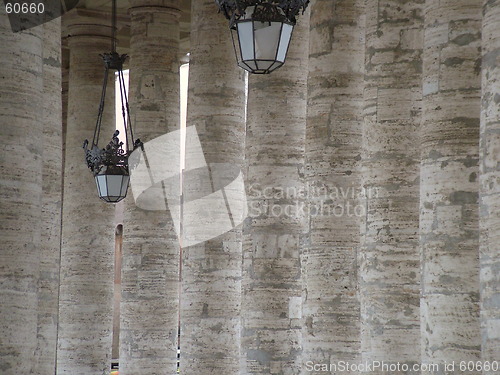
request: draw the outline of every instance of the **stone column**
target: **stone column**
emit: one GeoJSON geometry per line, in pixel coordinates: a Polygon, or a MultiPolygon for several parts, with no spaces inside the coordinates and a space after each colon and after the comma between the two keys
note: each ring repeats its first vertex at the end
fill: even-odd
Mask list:
{"type": "Polygon", "coordinates": [[[361,219],[366,214],[359,198],[362,194],[360,174],[360,161],[362,138],[365,37],[364,0],[346,0],[334,2],[330,0],[317,0],[311,3],[307,130],[306,135],[306,177],[308,182],[310,222],[309,241],[305,247],[302,263],[304,274],[304,363],[329,363],[333,361],[360,361],[360,311],[358,287],[358,265],[357,260],[360,238],[359,230],[361,219]]]}
{"type": "Polygon", "coordinates": [[[422,11],[424,0],[411,1],[401,0],[366,1],[366,59],[365,116],[363,130],[363,175],[366,200],[366,220],[364,224],[360,265],[360,286],[362,330],[362,360],[373,361],[420,363],[420,341],[419,306],[420,294],[419,235],[419,154],[418,135],[421,113],[421,87],[423,27],[422,11]]]}
{"type": "Polygon", "coordinates": [[[302,374],[302,280],[300,256],[307,229],[307,216],[304,174],[304,148],[306,121],[308,58],[309,12],[299,16],[294,30],[285,65],[268,75],[249,75],[248,93],[246,152],[246,164],[247,170],[246,183],[250,216],[244,226],[242,300],[242,349],[243,365],[242,374],[302,374]]]}
{"type": "Polygon", "coordinates": [[[482,1],[449,1],[427,0],[425,6],[425,30],[423,64],[423,106],[421,136],[420,215],[420,236],[422,275],[421,309],[422,363],[441,363],[455,361],[478,361],[480,357],[479,301],[478,284],[479,280],[478,241],[479,230],[478,211],[479,172],[478,161],[481,81],[480,77],[482,1]]]}
{"type": "MultiPolygon", "coordinates": [[[[125,202],[123,246],[122,287],[120,342],[120,374],[156,373],[160,370],[173,375],[176,371],[178,318],[179,242],[169,210],[147,211],[136,206],[131,191],[125,202]]],[[[179,66],[178,55],[179,33],[179,0],[131,0],[130,78],[130,99],[132,122],[135,137],[141,139],[145,144],[146,154],[150,151],[148,141],[179,129],[179,66]]],[[[164,202],[160,195],[158,205],[164,202]]]]}
{"type": "Polygon", "coordinates": [[[0,6],[0,42],[2,50],[2,63],[0,67],[0,138],[2,142],[0,161],[0,236],[1,240],[0,261],[0,373],[7,375],[20,374],[29,374],[36,370],[36,363],[33,359],[37,347],[38,295],[38,281],[41,244],[42,167],[43,133],[44,124],[40,115],[44,109],[43,58],[42,43],[45,29],[39,26],[22,32],[12,33],[4,6],[0,6]]]}
{"type": "MultiPolygon", "coordinates": [[[[241,202],[243,197],[238,188],[230,197],[225,185],[235,178],[235,174],[225,174],[242,168],[244,159],[245,109],[245,95],[244,72],[237,67],[227,21],[219,14],[213,0],[193,0],[191,10],[191,44],[187,126],[195,126],[204,155],[196,152],[196,148],[190,147],[196,142],[187,141],[185,176],[183,189],[184,201],[184,238],[192,243],[196,242],[196,234],[213,223],[211,218],[221,206],[228,220],[227,202],[241,202]],[[191,210],[187,204],[202,204],[201,198],[209,199],[215,196],[214,205],[204,210],[191,210]],[[225,201],[216,199],[225,195],[225,201]],[[223,176],[217,176],[216,171],[222,172],[223,176]],[[197,166],[205,166],[196,170],[192,170],[197,166]]],[[[220,374],[231,375],[240,375],[240,320],[241,274],[241,225],[226,233],[204,232],[204,239],[214,238],[183,249],[181,304],[181,355],[180,372],[192,375],[220,374]]]]}
{"type": "MultiPolygon", "coordinates": [[[[107,374],[110,368],[112,337],[113,276],[114,250],[114,205],[99,200],[94,179],[86,164],[82,144],[85,139],[92,139],[99,105],[104,74],[104,66],[100,55],[111,50],[110,27],[102,25],[102,21],[86,18],[77,18],[69,28],[70,65],[65,163],[61,264],[57,374],[83,373],[88,374],[107,374]]],[[[99,146],[104,147],[110,141],[115,128],[114,103],[114,77],[110,73],[99,146]]]]}
{"type": "MultiPolygon", "coordinates": [[[[500,35],[498,31],[500,27],[500,0],[484,1],[482,35],[482,94],[480,144],[480,166],[481,170],[480,185],[480,251],[481,267],[480,278],[481,300],[482,356],[483,361],[497,361],[500,357],[500,311],[498,300],[500,293],[500,167],[499,162],[500,130],[500,35]]],[[[494,370],[485,370],[484,374],[496,374],[494,370]]]]}
{"type": "MultiPolygon", "coordinates": [[[[63,171],[64,171],[66,142],[68,106],[69,77],[69,62],[70,52],[68,46],[68,37],[66,37],[61,40],[61,82],[62,89],[61,90],[62,114],[62,159],[63,171]]],[[[63,180],[64,178],[64,173],[63,174],[63,180]]]]}
{"type": "Polygon", "coordinates": [[[61,20],[59,18],[43,25],[44,34],[43,39],[43,77],[44,81],[43,104],[43,140],[44,144],[43,155],[43,177],[42,216],[41,220],[42,230],[40,256],[40,273],[38,303],[38,337],[36,374],[43,375],[54,372],[56,360],[59,283],[61,237],[62,179],[62,117],[61,76],[61,20]]]}

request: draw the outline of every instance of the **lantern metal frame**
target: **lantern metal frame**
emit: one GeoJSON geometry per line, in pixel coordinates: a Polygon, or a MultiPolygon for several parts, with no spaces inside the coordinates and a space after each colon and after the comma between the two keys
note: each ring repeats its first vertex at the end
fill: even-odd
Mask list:
{"type": "Polygon", "coordinates": [[[285,62],[289,46],[293,33],[293,29],[297,22],[296,17],[300,12],[304,13],[309,3],[309,0],[214,0],[220,10],[229,21],[229,27],[231,31],[232,41],[238,64],[242,68],[254,74],[267,74],[281,67],[285,62]],[[261,25],[267,23],[269,27],[274,23],[281,23],[280,29],[276,39],[275,53],[273,58],[258,58],[256,49],[257,39],[256,33],[259,23],[261,25]],[[244,50],[248,52],[247,48],[242,47],[242,40],[240,31],[244,29],[243,23],[251,23],[252,27],[252,37],[250,51],[253,47],[253,55],[244,57],[244,50]],[[287,28],[286,33],[289,35],[284,34],[284,28],[287,28]],[[286,48],[283,55],[283,47],[287,47],[286,48]],[[251,12],[247,11],[251,8],[251,12]],[[286,42],[286,46],[282,45],[286,42]]]}
{"type": "Polygon", "coordinates": [[[83,145],[87,165],[94,176],[99,196],[103,200],[109,203],[116,203],[125,198],[127,193],[130,177],[128,157],[137,147],[143,147],[142,142],[138,139],[134,139],[133,129],[131,123],[128,99],[123,71],[123,66],[128,56],[124,54],[119,55],[116,51],[116,0],[112,0],[112,19],[111,52],[99,55],[103,58],[105,70],[100,102],[92,143],[89,149],[89,141],[85,140],[83,145]],[[99,148],[99,140],[105,104],[107,86],[110,73],[116,71],[117,78],[119,82],[121,106],[124,126],[125,130],[125,142],[121,142],[118,137],[120,131],[116,130],[113,135],[112,139],[105,148],[99,148]],[[108,176],[112,179],[116,179],[116,176],[121,176],[120,187],[118,194],[109,195],[108,176]]]}

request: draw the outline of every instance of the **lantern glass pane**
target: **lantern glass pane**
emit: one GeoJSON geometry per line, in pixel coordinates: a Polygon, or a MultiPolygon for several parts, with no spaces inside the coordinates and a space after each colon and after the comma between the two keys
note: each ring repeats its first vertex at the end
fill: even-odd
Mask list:
{"type": "Polygon", "coordinates": [[[99,196],[101,196],[102,197],[107,195],[107,188],[106,175],[97,175],[95,178],[98,190],[99,196]]]}
{"type": "Polygon", "coordinates": [[[255,30],[254,32],[255,36],[255,58],[259,60],[270,60],[274,61],[276,57],[278,46],[280,39],[281,28],[282,22],[265,22],[255,21],[253,22],[255,30]]]}
{"type": "Polygon", "coordinates": [[[254,54],[253,33],[253,22],[239,22],[237,25],[238,29],[239,43],[241,52],[241,56],[242,60],[250,60],[255,58],[254,54]]]}
{"type": "Polygon", "coordinates": [[[121,194],[119,194],[123,197],[125,197],[126,196],[129,184],[129,181],[130,177],[126,175],[124,175],[122,181],[121,194]]]}
{"type": "Polygon", "coordinates": [[[249,70],[257,70],[257,65],[255,61],[251,60],[247,61],[245,61],[243,68],[249,70]]]}
{"type": "Polygon", "coordinates": [[[284,63],[291,38],[293,29],[293,26],[288,24],[283,24],[283,29],[282,27],[280,42],[276,60],[284,63]]]}
{"type": "Polygon", "coordinates": [[[119,175],[107,175],[108,193],[107,195],[110,196],[118,197],[121,195],[122,185],[122,178],[125,176],[119,175]]]}
{"type": "Polygon", "coordinates": [[[237,29],[231,29],[231,35],[234,48],[237,60],[238,60],[238,64],[241,60],[241,51],[238,33],[237,29]]]}
{"type": "Polygon", "coordinates": [[[259,70],[268,70],[274,63],[274,61],[269,61],[266,60],[262,61],[258,61],[258,66],[259,70]]]}
{"type": "Polygon", "coordinates": [[[270,68],[269,70],[272,71],[282,66],[284,64],[281,62],[275,62],[270,68]]]}

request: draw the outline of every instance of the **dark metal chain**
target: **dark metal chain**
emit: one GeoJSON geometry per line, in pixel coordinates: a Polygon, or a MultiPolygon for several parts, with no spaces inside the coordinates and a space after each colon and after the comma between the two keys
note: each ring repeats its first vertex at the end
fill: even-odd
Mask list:
{"type": "Polygon", "coordinates": [[[112,52],[116,52],[116,36],[117,20],[116,22],[117,14],[117,9],[116,0],[112,0],[112,31],[111,46],[111,50],[112,52]]]}

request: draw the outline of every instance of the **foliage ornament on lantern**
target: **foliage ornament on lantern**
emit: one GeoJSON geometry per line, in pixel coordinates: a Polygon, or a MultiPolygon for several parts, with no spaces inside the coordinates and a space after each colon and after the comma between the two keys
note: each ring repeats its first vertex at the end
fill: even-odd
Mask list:
{"type": "Polygon", "coordinates": [[[242,68],[254,74],[267,74],[281,67],[285,62],[297,15],[305,12],[310,0],[215,0],[220,12],[222,12],[228,20],[238,64],[242,68]]]}

